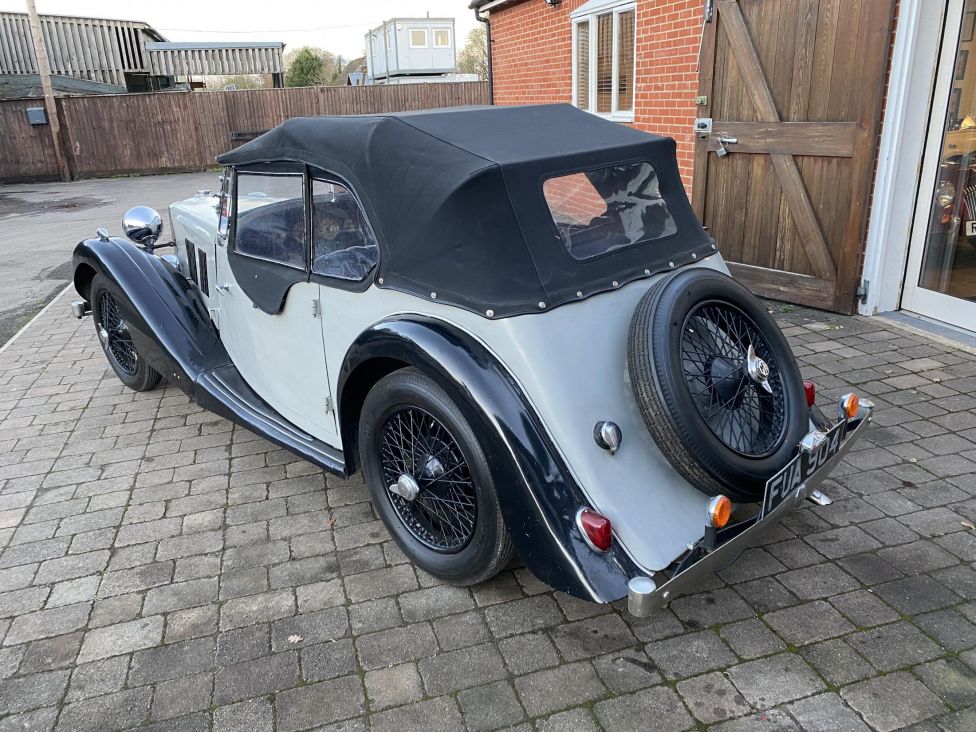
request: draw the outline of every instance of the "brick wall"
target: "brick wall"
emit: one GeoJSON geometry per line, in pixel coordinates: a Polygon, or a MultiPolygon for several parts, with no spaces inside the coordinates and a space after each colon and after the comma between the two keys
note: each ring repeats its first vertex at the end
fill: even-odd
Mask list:
{"type": "MultiPolygon", "coordinates": [[[[635,126],[646,131],[672,137],[678,142],[678,161],[686,186],[690,188],[694,154],[692,126],[695,115],[694,99],[697,93],[697,62],[703,10],[703,0],[637,0],[635,126]]],[[[497,8],[491,12],[493,66],[495,102],[499,104],[570,102],[572,98],[572,40],[570,15],[585,0],[566,0],[553,8],[541,0],[525,0],[514,5],[497,8]]]]}

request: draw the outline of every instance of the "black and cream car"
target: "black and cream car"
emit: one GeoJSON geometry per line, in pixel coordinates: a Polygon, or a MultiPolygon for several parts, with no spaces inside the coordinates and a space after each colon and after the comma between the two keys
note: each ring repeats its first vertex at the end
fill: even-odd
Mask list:
{"type": "Polygon", "coordinates": [[[679,177],[673,140],[652,136],[562,104],[293,119],[219,158],[225,168],[219,197],[204,192],[169,208],[175,252],[159,242],[161,218],[148,208],[133,209],[123,221],[129,241],[100,232],[74,250],[75,316],[90,314],[108,361],[125,385],[144,391],[167,379],[202,405],[341,477],[362,471],[377,513],[408,557],[426,572],[447,582],[466,585],[489,579],[517,555],[537,577],[557,589],[600,603],[628,597],[631,613],[647,614],[730,560],[805,499],[827,502],[817,486],[869,422],[871,404],[851,393],[822,413],[783,336],[764,306],[730,277],[721,256],[693,213],[679,177]]]}

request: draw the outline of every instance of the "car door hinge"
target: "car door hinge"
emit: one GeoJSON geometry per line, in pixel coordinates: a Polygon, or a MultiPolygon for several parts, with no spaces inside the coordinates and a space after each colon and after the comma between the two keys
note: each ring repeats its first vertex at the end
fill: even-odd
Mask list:
{"type": "Polygon", "coordinates": [[[327,396],[324,400],[324,410],[326,414],[332,413],[334,410],[334,404],[332,396],[327,396]]]}
{"type": "Polygon", "coordinates": [[[865,279],[861,283],[857,288],[855,293],[857,298],[862,304],[866,304],[868,296],[869,290],[869,281],[865,279]]]}
{"type": "Polygon", "coordinates": [[[312,302],[312,314],[314,318],[320,317],[322,314],[322,308],[321,303],[319,299],[314,299],[312,302]]]}

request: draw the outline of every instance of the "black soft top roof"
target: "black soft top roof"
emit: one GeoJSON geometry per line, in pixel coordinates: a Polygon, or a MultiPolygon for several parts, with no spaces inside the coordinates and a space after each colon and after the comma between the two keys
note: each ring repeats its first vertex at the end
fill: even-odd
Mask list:
{"type": "Polygon", "coordinates": [[[220,164],[251,167],[281,161],[297,162],[346,181],[363,202],[381,248],[378,276],[384,285],[460,306],[497,317],[547,309],[711,253],[713,244],[692,212],[678,172],[674,140],[644,133],[563,104],[509,107],[465,107],[415,112],[291,119],[249,143],[218,157],[220,164]],[[544,180],[555,175],[637,161],[649,161],[657,171],[661,193],[678,227],[675,235],[617,250],[582,262],[571,257],[559,237],[541,190],[544,180]]]}

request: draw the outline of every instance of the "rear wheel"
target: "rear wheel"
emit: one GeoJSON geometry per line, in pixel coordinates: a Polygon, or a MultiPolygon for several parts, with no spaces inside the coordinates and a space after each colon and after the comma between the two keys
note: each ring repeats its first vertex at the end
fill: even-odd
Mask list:
{"type": "Polygon", "coordinates": [[[144,361],[132,340],[129,330],[120,310],[115,296],[107,289],[105,279],[98,274],[92,281],[90,292],[93,318],[98,339],[111,366],[120,380],[127,386],[136,391],[148,391],[154,389],[160,382],[162,376],[144,361]]]}
{"type": "Polygon", "coordinates": [[[388,374],[373,387],[364,402],[359,431],[360,461],[375,508],[396,542],[410,559],[428,573],[452,584],[469,585],[487,580],[503,568],[512,557],[512,547],[499,508],[485,456],[470,426],[447,394],[428,377],[412,368],[388,374]]]}

